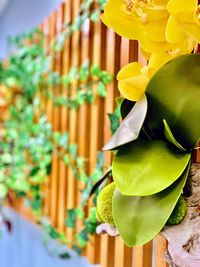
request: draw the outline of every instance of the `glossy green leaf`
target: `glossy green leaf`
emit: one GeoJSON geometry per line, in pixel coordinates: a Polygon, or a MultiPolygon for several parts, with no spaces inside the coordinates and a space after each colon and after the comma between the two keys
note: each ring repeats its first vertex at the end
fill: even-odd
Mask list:
{"type": "Polygon", "coordinates": [[[121,125],[111,138],[109,142],[103,147],[103,150],[112,150],[117,148],[132,141],[137,139],[141,130],[143,124],[146,116],[147,110],[147,100],[145,95],[143,95],[137,103],[136,103],[127,116],[123,121],[121,125]]]}
{"type": "Polygon", "coordinates": [[[154,195],[144,197],[128,196],[123,195],[116,189],[114,193],[113,200],[113,215],[116,226],[121,236],[125,243],[129,246],[135,246],[142,245],[146,243],[152,239],[159,233],[166,223],[176,204],[179,198],[188,176],[189,167],[187,167],[181,177],[174,183],[169,187],[161,192],[154,195]]]}
{"type": "Polygon", "coordinates": [[[187,165],[190,159],[191,155],[190,153],[183,153],[176,149],[172,145],[160,140],[147,141],[141,140],[137,140],[131,144],[119,150],[113,162],[112,168],[114,181],[118,189],[121,193],[125,195],[136,196],[145,196],[154,194],[163,190],[169,186],[180,177],[187,165]]]}
{"type": "Polygon", "coordinates": [[[166,120],[163,120],[164,126],[164,134],[167,140],[174,145],[179,149],[184,152],[187,150],[181,146],[175,138],[166,120]]]}
{"type": "Polygon", "coordinates": [[[200,136],[200,125],[199,121],[200,117],[200,107],[199,103],[200,95],[200,81],[199,77],[200,69],[200,55],[196,54],[191,54],[189,55],[184,55],[174,59],[165,65],[153,76],[148,85],[146,90],[149,108],[148,109],[147,120],[148,127],[158,136],[163,136],[163,118],[167,121],[170,126],[171,130],[179,143],[184,147],[188,149],[194,148],[200,136]]]}

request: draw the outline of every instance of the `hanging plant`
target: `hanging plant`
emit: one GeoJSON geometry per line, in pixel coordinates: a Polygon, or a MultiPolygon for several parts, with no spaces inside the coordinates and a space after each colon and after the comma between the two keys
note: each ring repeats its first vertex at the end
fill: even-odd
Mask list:
{"type": "MultiPolygon", "coordinates": [[[[106,5],[102,17],[103,22],[109,27],[122,36],[131,39],[138,40],[141,50],[147,61],[147,66],[137,62],[130,63],[119,72],[117,77],[119,90],[125,99],[121,105],[121,113],[123,121],[112,137],[104,147],[104,150],[114,150],[114,159],[112,165],[112,173],[115,189],[107,191],[97,202],[97,217],[103,224],[106,232],[114,226],[124,241],[129,246],[136,246],[145,244],[162,231],[167,224],[180,224],[183,219],[187,220],[186,211],[186,201],[188,194],[183,195],[183,191],[191,176],[192,155],[197,148],[200,135],[200,107],[199,103],[200,95],[200,83],[199,79],[200,67],[200,55],[194,53],[200,38],[199,9],[198,1],[165,0],[161,1],[139,1],[109,0],[106,5]],[[111,207],[102,211],[102,201],[112,198],[111,207]],[[112,217],[112,224],[106,219],[112,217]]],[[[192,252],[188,265],[184,265],[184,256],[177,259],[176,252],[169,254],[174,258],[167,257],[177,266],[197,266],[189,263],[194,261],[192,252]]],[[[102,226],[99,226],[98,232],[102,232],[102,226]]],[[[180,246],[184,247],[179,238],[180,246]]],[[[192,223],[188,227],[192,227],[192,223]]]]}

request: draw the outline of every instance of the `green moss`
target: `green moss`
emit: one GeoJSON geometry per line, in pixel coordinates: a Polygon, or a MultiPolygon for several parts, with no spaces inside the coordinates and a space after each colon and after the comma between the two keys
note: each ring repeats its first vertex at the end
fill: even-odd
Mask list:
{"type": "Polygon", "coordinates": [[[103,222],[103,221],[98,210],[98,207],[96,210],[96,217],[99,222],[103,222]]]}
{"type": "Polygon", "coordinates": [[[177,224],[181,223],[181,222],[184,218],[186,214],[187,208],[187,204],[183,196],[181,194],[181,196],[178,201],[174,209],[167,222],[167,224],[173,225],[177,225],[177,224]]]}
{"type": "Polygon", "coordinates": [[[110,184],[101,190],[97,199],[97,219],[101,219],[99,221],[107,223],[113,226],[115,225],[113,218],[112,211],[112,199],[115,188],[115,183],[112,183],[110,184]]]}

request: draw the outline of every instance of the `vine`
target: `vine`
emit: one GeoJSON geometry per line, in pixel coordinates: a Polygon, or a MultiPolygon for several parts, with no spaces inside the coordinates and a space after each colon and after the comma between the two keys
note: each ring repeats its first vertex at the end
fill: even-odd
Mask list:
{"type": "MultiPolygon", "coordinates": [[[[100,13],[106,1],[102,0],[97,1],[98,7],[90,0],[86,0],[82,4],[75,20],[70,23],[64,24],[60,33],[51,44],[49,48],[45,48],[45,37],[40,30],[35,30],[30,33],[15,37],[9,40],[11,53],[6,62],[0,62],[0,106],[1,110],[0,121],[1,125],[0,140],[0,197],[6,202],[9,198],[9,191],[14,192],[17,197],[23,197],[31,208],[37,219],[41,224],[44,230],[50,237],[68,245],[80,253],[95,232],[96,226],[96,208],[91,208],[89,215],[85,212],[92,187],[102,175],[104,167],[104,157],[102,153],[98,153],[96,166],[90,176],[86,172],[86,159],[78,155],[78,148],[77,144],[69,142],[69,132],[53,131],[44,107],[44,101],[49,101],[56,106],[64,106],[68,109],[76,109],[83,104],[92,104],[96,95],[105,98],[107,91],[106,87],[112,80],[112,76],[97,65],[87,60],[80,66],[72,66],[68,73],[63,76],[56,72],[52,71],[52,65],[55,53],[60,52],[66,40],[76,31],[80,31],[86,20],[90,19],[93,22],[98,21],[100,13]],[[74,229],[79,219],[83,226],[80,232],[76,233],[72,240],[67,240],[65,234],[58,231],[52,226],[50,221],[45,218],[43,212],[43,205],[44,197],[42,188],[51,172],[52,162],[54,155],[64,162],[73,172],[75,179],[81,181],[82,200],[77,207],[66,211],[66,227],[74,229]],[[77,85],[75,96],[71,97],[68,93],[75,81],[77,85]],[[62,93],[56,93],[51,89],[58,86],[62,86],[62,93]]],[[[59,254],[60,258],[69,258],[69,253],[59,254]]],[[[93,201],[96,205],[97,190],[96,190],[93,201]]]]}

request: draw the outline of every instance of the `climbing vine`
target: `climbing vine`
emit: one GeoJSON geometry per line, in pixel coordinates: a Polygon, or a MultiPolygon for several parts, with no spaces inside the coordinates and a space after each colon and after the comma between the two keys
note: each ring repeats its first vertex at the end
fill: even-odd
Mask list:
{"type": "MultiPolygon", "coordinates": [[[[87,174],[86,159],[78,155],[78,144],[69,142],[69,132],[54,131],[52,126],[48,119],[45,103],[49,102],[56,106],[64,106],[68,109],[77,110],[81,105],[92,104],[96,95],[102,98],[106,97],[107,86],[112,80],[112,76],[88,59],[79,66],[71,66],[67,74],[61,75],[53,70],[52,66],[55,54],[61,51],[66,40],[76,31],[80,31],[88,19],[92,22],[98,21],[102,9],[106,1],[98,0],[96,4],[91,0],[86,0],[82,4],[75,20],[64,24],[61,31],[47,48],[44,34],[38,29],[9,40],[10,55],[5,62],[0,62],[0,107],[1,111],[0,120],[1,127],[0,136],[0,198],[8,202],[10,191],[14,192],[16,196],[24,198],[47,234],[52,238],[70,246],[79,253],[86,245],[90,238],[95,233],[96,225],[96,211],[94,207],[85,212],[92,187],[102,175],[104,167],[104,157],[102,153],[98,152],[96,166],[91,174],[87,174]],[[66,227],[75,229],[78,220],[82,221],[83,226],[80,232],[76,233],[72,240],[67,240],[65,234],[57,231],[48,219],[44,217],[43,208],[44,197],[43,192],[43,186],[51,173],[52,165],[52,160],[55,155],[74,173],[74,179],[81,181],[82,199],[78,206],[66,211],[66,227]],[[73,97],[69,94],[71,87],[77,84],[73,97]],[[53,90],[60,86],[63,88],[61,93],[53,90]]],[[[110,114],[111,125],[116,124],[118,111],[114,115],[110,114]]],[[[69,258],[68,253],[58,254],[62,258],[69,258]]],[[[97,189],[93,199],[96,204],[97,189]]]]}

